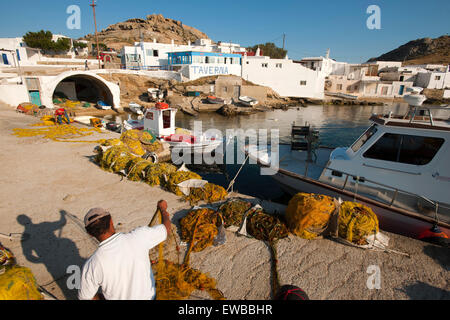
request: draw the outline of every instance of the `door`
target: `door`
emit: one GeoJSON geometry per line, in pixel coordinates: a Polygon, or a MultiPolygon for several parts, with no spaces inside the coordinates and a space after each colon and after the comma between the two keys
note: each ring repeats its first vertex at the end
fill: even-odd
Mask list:
{"type": "Polygon", "coordinates": [[[3,62],[5,65],[9,65],[9,63],[8,58],[6,53],[4,53],[2,54],[3,62]]]}
{"type": "Polygon", "coordinates": [[[34,104],[38,106],[41,106],[40,92],[38,91],[29,91],[30,99],[32,104],[34,104]]]}
{"type": "Polygon", "coordinates": [[[240,91],[241,87],[239,86],[234,86],[234,90],[233,95],[235,99],[239,99],[240,95],[240,91]]]}
{"type": "Polygon", "coordinates": [[[402,85],[401,84],[399,91],[399,95],[403,95],[404,91],[404,87],[406,86],[402,85]]]}

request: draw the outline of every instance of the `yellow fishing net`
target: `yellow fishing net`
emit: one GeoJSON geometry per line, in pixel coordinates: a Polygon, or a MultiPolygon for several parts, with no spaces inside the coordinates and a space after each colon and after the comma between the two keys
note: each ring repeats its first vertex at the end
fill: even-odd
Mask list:
{"type": "Polygon", "coordinates": [[[120,139],[129,149],[131,153],[141,156],[149,152],[156,152],[162,150],[162,143],[154,137],[147,131],[135,130],[130,130],[125,132],[121,135],[120,139]]]}
{"type": "Polygon", "coordinates": [[[286,212],[286,221],[289,228],[292,233],[300,237],[307,239],[313,239],[321,235],[321,234],[325,229],[332,215],[336,208],[333,198],[327,196],[314,194],[298,193],[289,202],[286,212]]]}
{"type": "Polygon", "coordinates": [[[100,167],[108,171],[118,173],[125,170],[128,166],[128,163],[135,158],[128,150],[128,148],[124,146],[118,145],[119,146],[114,146],[103,152],[100,161],[100,167]]]}
{"type": "Polygon", "coordinates": [[[81,142],[98,143],[98,141],[88,141],[72,140],[89,136],[95,133],[101,133],[100,129],[94,128],[80,128],[70,125],[59,125],[57,126],[50,126],[39,128],[31,129],[17,128],[13,129],[13,135],[23,138],[24,137],[32,137],[41,136],[46,139],[61,142],[81,142]]]}
{"type": "Polygon", "coordinates": [[[212,245],[218,233],[218,228],[221,224],[221,219],[217,212],[211,209],[205,208],[191,211],[180,220],[181,232],[181,239],[186,242],[191,241],[189,251],[199,252],[212,245]]]}
{"type": "Polygon", "coordinates": [[[174,165],[167,163],[156,163],[146,168],[146,170],[144,182],[152,186],[160,185],[160,186],[164,187],[166,182],[166,179],[173,173],[177,171],[177,169],[174,165]]]}
{"type": "Polygon", "coordinates": [[[228,194],[224,188],[218,185],[210,183],[208,183],[202,188],[192,188],[189,195],[185,199],[189,201],[191,205],[196,204],[200,201],[207,201],[208,203],[212,203],[220,201],[225,199],[228,194]]]}
{"type": "Polygon", "coordinates": [[[132,181],[141,181],[145,179],[145,176],[147,167],[151,166],[153,162],[137,157],[136,157],[127,164],[127,171],[126,169],[128,179],[132,181]]]}
{"type": "MultiPolygon", "coordinates": [[[[226,300],[222,292],[216,288],[216,280],[198,270],[194,269],[189,266],[189,258],[191,250],[189,250],[183,264],[177,264],[164,259],[163,244],[159,244],[159,258],[158,262],[154,264],[155,278],[156,284],[157,300],[180,300],[188,298],[195,290],[206,290],[213,300],[226,300]]],[[[190,234],[190,248],[195,247],[194,242],[197,238],[196,234],[199,232],[195,229],[199,226],[196,222],[194,228],[190,234]]]]}
{"type": "Polygon", "coordinates": [[[367,244],[365,237],[378,232],[379,230],[379,226],[378,219],[372,209],[362,204],[351,202],[345,202],[340,206],[338,225],[339,236],[347,240],[356,244],[363,245],[367,244]]]}
{"type": "Polygon", "coordinates": [[[0,274],[0,300],[42,300],[43,298],[38,290],[38,286],[34,277],[32,273],[28,268],[17,266],[11,266],[5,268],[5,272],[2,274],[0,274]]]}
{"type": "Polygon", "coordinates": [[[169,176],[167,185],[167,189],[173,193],[179,196],[183,196],[184,195],[178,186],[179,183],[192,179],[196,179],[200,180],[203,178],[197,174],[193,172],[189,171],[178,171],[173,173],[169,176]]]}

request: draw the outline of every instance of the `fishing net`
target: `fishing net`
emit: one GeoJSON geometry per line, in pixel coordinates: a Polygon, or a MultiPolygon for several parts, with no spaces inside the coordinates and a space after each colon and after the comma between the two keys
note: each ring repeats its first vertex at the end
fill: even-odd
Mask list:
{"type": "Polygon", "coordinates": [[[0,270],[5,266],[14,265],[15,263],[15,258],[12,252],[9,250],[0,245],[0,270]]]}
{"type": "Polygon", "coordinates": [[[261,210],[256,210],[248,215],[246,225],[248,234],[255,238],[259,240],[271,242],[287,237],[289,233],[287,228],[285,224],[278,218],[272,215],[265,213],[261,210]]]}
{"type": "Polygon", "coordinates": [[[178,186],[180,183],[188,180],[195,179],[199,180],[203,179],[197,174],[191,171],[177,171],[169,175],[167,186],[166,186],[168,190],[175,194],[179,196],[183,196],[184,194],[183,193],[178,186]]]}
{"type": "Polygon", "coordinates": [[[0,300],[42,300],[43,298],[38,289],[38,286],[34,277],[32,273],[28,268],[17,266],[9,266],[4,269],[4,273],[0,274],[0,300]]]}
{"type": "Polygon", "coordinates": [[[145,173],[145,177],[144,182],[152,186],[156,186],[158,185],[164,187],[169,176],[177,171],[177,169],[174,165],[167,163],[158,163],[150,165],[146,168],[145,173]]]}
{"type": "Polygon", "coordinates": [[[99,163],[100,167],[108,171],[118,173],[125,170],[127,167],[129,162],[135,158],[128,150],[125,146],[114,146],[102,153],[101,159],[99,163]]]}
{"type": "Polygon", "coordinates": [[[224,226],[227,228],[231,226],[236,226],[238,227],[242,225],[244,214],[253,206],[250,202],[238,199],[233,199],[220,206],[219,211],[223,218],[224,222],[224,226]]]}
{"type": "Polygon", "coordinates": [[[217,300],[225,300],[223,295],[216,287],[216,280],[201,272],[186,265],[179,265],[166,260],[161,261],[163,262],[158,262],[156,269],[155,277],[156,285],[156,300],[181,300],[186,299],[196,290],[200,290],[208,292],[212,299],[217,300]]]}
{"type": "MultiPolygon", "coordinates": [[[[187,256],[192,251],[199,252],[210,246],[214,243],[214,239],[218,234],[218,227],[222,224],[221,219],[218,213],[211,209],[205,208],[204,208],[191,211],[184,217],[180,220],[181,232],[181,239],[187,242],[191,242],[187,256]]],[[[188,258],[184,261],[188,262],[188,258]]]]}
{"type": "Polygon", "coordinates": [[[96,141],[72,140],[89,136],[95,133],[101,133],[100,129],[94,128],[80,128],[70,125],[59,125],[57,126],[49,126],[40,128],[30,129],[17,128],[13,129],[13,135],[23,138],[24,137],[32,137],[41,136],[46,139],[61,142],[78,142],[95,143],[99,143],[96,141]]]}
{"type": "Polygon", "coordinates": [[[366,237],[367,236],[378,233],[379,227],[378,219],[372,209],[362,204],[351,202],[345,202],[340,206],[338,225],[339,236],[347,240],[356,244],[363,245],[367,244],[366,237]]]}
{"type": "Polygon", "coordinates": [[[163,149],[162,143],[158,140],[150,133],[148,131],[134,130],[129,130],[121,134],[120,140],[129,148],[131,153],[141,156],[145,155],[148,152],[157,152],[163,149]]]}
{"type": "Polygon", "coordinates": [[[185,200],[189,201],[191,205],[197,204],[200,201],[207,201],[208,203],[212,203],[224,200],[228,194],[225,189],[221,186],[212,183],[208,183],[202,188],[191,188],[189,196],[185,197],[185,200]]]}
{"type": "Polygon", "coordinates": [[[151,161],[137,157],[128,162],[126,171],[128,179],[132,181],[141,181],[145,179],[145,176],[147,167],[152,165],[151,161]]]}
{"type": "Polygon", "coordinates": [[[293,234],[305,239],[314,239],[321,235],[325,230],[332,215],[336,208],[333,198],[327,196],[314,194],[298,193],[289,202],[286,212],[286,219],[288,227],[293,234]]]}
{"type": "Polygon", "coordinates": [[[123,142],[119,139],[110,139],[106,140],[101,140],[99,141],[102,146],[114,146],[123,145],[123,142]]]}
{"type": "MultiPolygon", "coordinates": [[[[216,280],[198,270],[194,269],[189,266],[189,261],[190,249],[187,253],[183,264],[177,264],[164,259],[164,252],[163,245],[162,242],[159,246],[159,261],[154,264],[157,297],[156,295],[156,300],[180,300],[188,298],[194,290],[206,290],[213,300],[226,300],[222,292],[216,288],[216,280]]],[[[191,237],[190,250],[194,245],[194,241],[197,239],[198,231],[196,230],[199,226],[196,222],[195,225],[189,234],[184,234],[191,237]]],[[[175,237],[172,232],[172,236],[175,241],[175,237]]],[[[159,215],[160,221],[161,224],[161,215],[159,215]]]]}

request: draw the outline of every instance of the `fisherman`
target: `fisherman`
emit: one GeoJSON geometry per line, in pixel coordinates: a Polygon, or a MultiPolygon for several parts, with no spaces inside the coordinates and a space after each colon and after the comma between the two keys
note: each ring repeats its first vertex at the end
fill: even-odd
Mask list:
{"type": "Polygon", "coordinates": [[[63,124],[63,115],[66,119],[68,124],[70,124],[70,119],[68,115],[66,110],[64,108],[60,108],[56,110],[54,114],[55,120],[55,122],[61,125],[63,124]]]}
{"type": "Polygon", "coordinates": [[[88,259],[83,268],[81,279],[81,284],[78,296],[80,300],[154,300],[156,295],[155,282],[149,258],[149,250],[166,240],[171,229],[170,217],[167,211],[167,202],[162,200],[157,203],[162,216],[162,225],[151,227],[144,226],[136,229],[129,233],[116,233],[110,213],[100,208],[96,208],[89,210],[84,219],[86,231],[100,242],[99,246],[95,253],[88,259]]]}

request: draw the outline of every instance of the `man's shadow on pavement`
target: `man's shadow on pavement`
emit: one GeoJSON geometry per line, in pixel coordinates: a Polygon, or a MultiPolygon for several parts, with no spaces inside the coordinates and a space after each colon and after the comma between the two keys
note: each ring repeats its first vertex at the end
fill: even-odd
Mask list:
{"type": "MultiPolygon", "coordinates": [[[[62,230],[67,222],[65,210],[60,210],[61,217],[59,221],[51,222],[45,222],[37,224],[33,224],[31,219],[26,215],[19,215],[16,220],[25,227],[24,233],[29,235],[28,239],[22,240],[22,248],[24,256],[29,262],[37,264],[44,264],[47,270],[60,288],[66,299],[70,300],[77,299],[77,289],[69,289],[66,283],[68,274],[66,273],[69,266],[74,265],[79,266],[81,271],[86,260],[80,256],[78,248],[75,243],[71,239],[61,237],[62,230]],[[59,230],[58,235],[55,233],[59,230]]],[[[39,284],[45,286],[46,284],[39,284]]]]}

